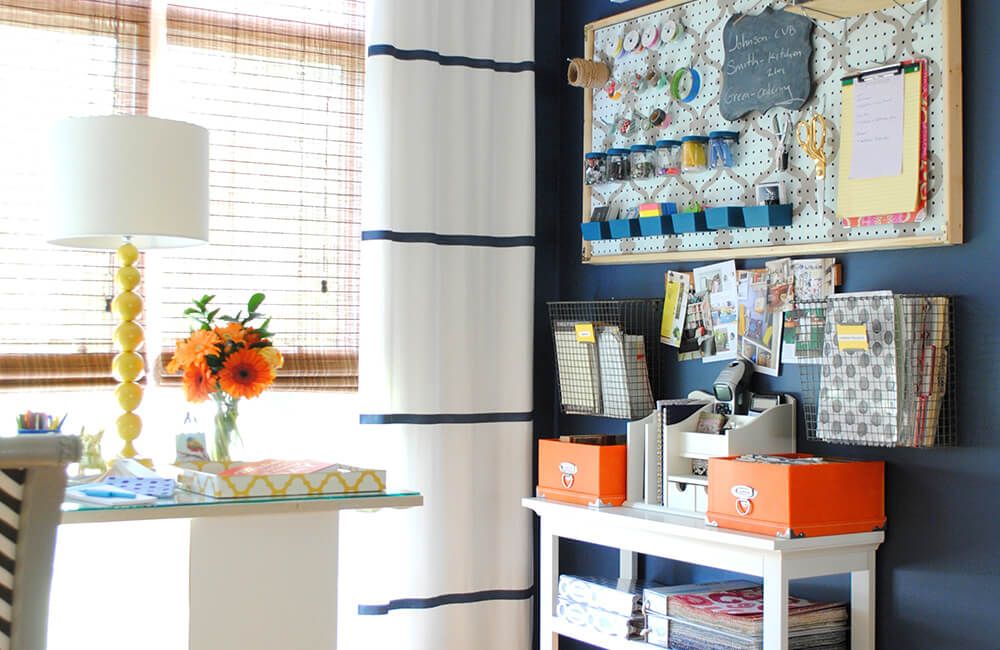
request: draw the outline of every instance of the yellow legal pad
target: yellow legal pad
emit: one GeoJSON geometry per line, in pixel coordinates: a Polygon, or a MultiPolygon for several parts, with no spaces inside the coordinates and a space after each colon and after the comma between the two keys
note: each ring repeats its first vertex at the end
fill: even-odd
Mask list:
{"type": "Polygon", "coordinates": [[[853,154],[854,110],[854,83],[848,83],[842,86],[842,112],[840,128],[840,141],[836,213],[838,218],[881,215],[910,212],[916,210],[919,198],[920,146],[920,119],[922,76],[919,66],[909,67],[904,72],[904,102],[902,171],[901,175],[855,180],[850,179],[850,167],[853,154]]]}

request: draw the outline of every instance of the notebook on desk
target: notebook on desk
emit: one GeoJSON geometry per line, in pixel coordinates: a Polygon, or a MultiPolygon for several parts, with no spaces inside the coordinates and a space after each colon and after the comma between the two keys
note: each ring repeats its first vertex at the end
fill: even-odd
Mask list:
{"type": "Polygon", "coordinates": [[[98,505],[113,506],[133,506],[153,503],[157,500],[155,496],[141,494],[107,483],[91,483],[67,487],[64,494],[67,500],[98,505]]]}

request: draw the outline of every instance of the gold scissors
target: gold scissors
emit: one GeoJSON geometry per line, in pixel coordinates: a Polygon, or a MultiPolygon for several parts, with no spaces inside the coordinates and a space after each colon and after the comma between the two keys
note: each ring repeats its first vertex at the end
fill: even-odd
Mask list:
{"type": "Polygon", "coordinates": [[[818,202],[821,214],[825,213],[825,179],[827,163],[825,148],[827,131],[826,120],[821,114],[814,113],[812,117],[799,121],[796,126],[796,135],[798,143],[809,157],[815,161],[816,168],[818,202]]]}

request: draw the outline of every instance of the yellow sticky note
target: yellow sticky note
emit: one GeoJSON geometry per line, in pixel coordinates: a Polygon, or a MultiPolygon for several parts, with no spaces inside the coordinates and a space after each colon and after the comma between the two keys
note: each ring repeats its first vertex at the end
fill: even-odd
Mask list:
{"type": "Polygon", "coordinates": [[[580,323],[575,325],[576,341],[584,343],[595,343],[596,339],[593,323],[580,323]]]}
{"type": "Polygon", "coordinates": [[[867,335],[867,330],[865,325],[845,325],[837,324],[836,329],[838,348],[841,350],[860,350],[869,351],[869,346],[867,335]]]}

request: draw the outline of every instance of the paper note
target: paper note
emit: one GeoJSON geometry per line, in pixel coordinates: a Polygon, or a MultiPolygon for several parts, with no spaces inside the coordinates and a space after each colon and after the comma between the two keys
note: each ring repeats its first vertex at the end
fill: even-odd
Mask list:
{"type": "Polygon", "coordinates": [[[913,71],[903,73],[904,97],[902,173],[895,176],[860,179],[850,178],[850,164],[853,159],[854,133],[854,95],[858,82],[850,83],[842,88],[842,112],[840,129],[839,176],[836,212],[838,219],[856,216],[883,215],[915,211],[919,202],[921,122],[921,100],[922,76],[918,67],[913,71]]]}
{"type": "Polygon", "coordinates": [[[575,326],[576,341],[583,343],[596,343],[595,335],[593,323],[577,323],[575,326]]]}
{"type": "Polygon", "coordinates": [[[869,351],[869,346],[867,336],[867,330],[865,325],[853,325],[837,324],[836,329],[838,348],[841,350],[862,350],[869,351]]]}
{"type": "Polygon", "coordinates": [[[855,180],[897,176],[902,173],[903,148],[903,120],[904,116],[903,89],[904,75],[899,73],[870,77],[855,83],[853,96],[854,104],[853,144],[849,178],[855,180]]]}

